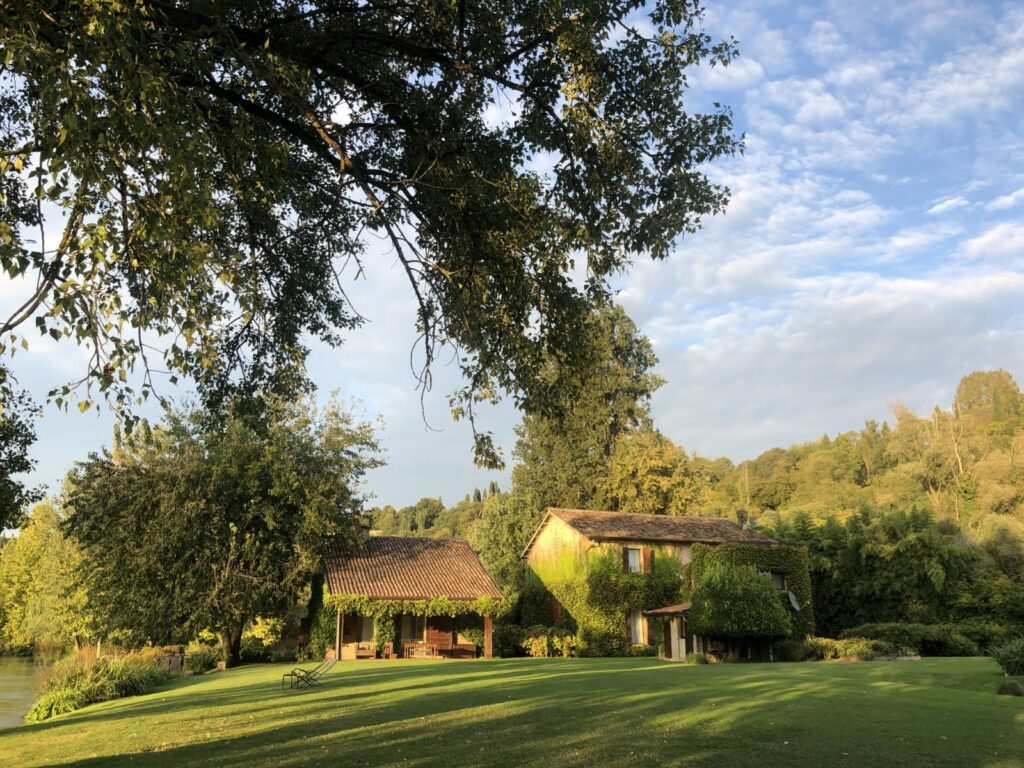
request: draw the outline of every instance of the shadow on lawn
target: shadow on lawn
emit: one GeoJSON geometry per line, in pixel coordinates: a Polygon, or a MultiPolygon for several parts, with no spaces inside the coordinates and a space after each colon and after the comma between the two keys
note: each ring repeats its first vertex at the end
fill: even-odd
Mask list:
{"type": "MultiPolygon", "coordinates": [[[[154,728],[177,712],[193,712],[196,723],[230,722],[231,736],[132,754],[56,763],[50,766],[205,766],[426,765],[583,765],[652,764],[745,766],[833,764],[844,754],[848,765],[886,764],[870,729],[880,740],[900,735],[900,714],[880,712],[878,722],[842,723],[849,687],[828,684],[830,670],[794,668],[788,676],[767,665],[698,669],[629,660],[608,660],[584,665],[573,660],[529,661],[508,660],[474,664],[346,668],[313,691],[274,690],[280,679],[262,679],[233,688],[190,691],[166,700],[148,700],[119,713],[104,711],[46,724],[56,730],[120,718],[152,718],[154,728]],[[831,740],[823,737],[823,728],[831,736],[848,732],[851,738],[830,757],[831,740]],[[840,721],[823,724],[820,715],[827,710],[840,721]],[[804,759],[794,759],[794,748],[804,744],[804,759]],[[801,715],[787,720],[786,711],[795,706],[801,715]]],[[[949,761],[931,744],[914,751],[920,765],[990,765],[991,756],[949,761]]],[[[1013,731],[1013,711],[1006,710],[1008,730],[1013,731]]],[[[838,679],[849,674],[837,668],[838,679]]]]}

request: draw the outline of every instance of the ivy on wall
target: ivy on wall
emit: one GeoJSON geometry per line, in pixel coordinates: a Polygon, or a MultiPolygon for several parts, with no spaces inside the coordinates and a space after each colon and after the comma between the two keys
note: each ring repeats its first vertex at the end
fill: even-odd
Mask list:
{"type": "Polygon", "coordinates": [[[621,547],[601,547],[582,554],[566,552],[532,563],[524,587],[521,608],[523,624],[551,624],[550,599],[555,598],[562,607],[562,614],[554,624],[575,631],[577,654],[583,656],[626,655],[629,649],[626,618],[630,612],[679,602],[681,584],[679,560],[668,551],[654,548],[650,573],[629,573],[624,570],[621,547]]]}
{"type": "Polygon", "coordinates": [[[786,590],[779,597],[790,611],[790,620],[793,637],[800,638],[814,634],[814,620],[810,576],[806,548],[782,545],[769,546],[728,543],[715,546],[696,544],[692,546],[692,561],[683,569],[684,595],[690,597],[701,572],[717,562],[737,566],[752,566],[763,572],[779,572],[786,578],[786,590]],[[801,608],[797,611],[793,611],[786,592],[792,592],[801,608]]]}
{"type": "Polygon", "coordinates": [[[371,598],[365,595],[332,595],[327,599],[336,610],[348,614],[356,614],[372,617],[376,620],[385,617],[396,617],[402,614],[425,616],[445,616],[454,617],[470,614],[500,616],[507,612],[509,606],[507,600],[487,597],[480,597],[473,600],[452,599],[445,597],[439,597],[421,600],[400,600],[371,598]]]}

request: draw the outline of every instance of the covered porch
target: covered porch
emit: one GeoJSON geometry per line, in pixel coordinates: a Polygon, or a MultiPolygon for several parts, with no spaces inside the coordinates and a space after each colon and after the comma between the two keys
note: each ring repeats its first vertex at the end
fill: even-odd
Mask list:
{"type": "Polygon", "coordinates": [[[691,606],[689,602],[650,610],[642,612],[644,616],[653,621],[662,620],[662,658],[675,661],[685,661],[688,654],[693,653],[705,653],[705,643],[703,637],[692,634],[688,626],[688,613],[691,606]]]}
{"type": "Polygon", "coordinates": [[[336,542],[329,548],[324,562],[329,604],[336,609],[334,653],[341,660],[384,658],[491,658],[493,647],[493,619],[502,601],[501,592],[466,541],[383,536],[367,536],[359,547],[349,549],[336,542]]]}

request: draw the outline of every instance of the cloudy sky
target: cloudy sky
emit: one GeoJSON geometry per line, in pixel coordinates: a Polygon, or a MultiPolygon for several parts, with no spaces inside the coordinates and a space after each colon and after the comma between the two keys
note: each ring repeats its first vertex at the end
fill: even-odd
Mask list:
{"type": "MultiPolygon", "coordinates": [[[[733,190],[732,204],[697,236],[683,240],[669,262],[638,264],[619,284],[619,300],[654,343],[667,384],[654,398],[656,424],[673,439],[705,455],[751,458],[768,449],[859,427],[868,418],[884,419],[896,399],[920,410],[949,403],[960,376],[972,370],[1003,367],[1024,382],[1024,12],[1019,3],[941,2],[829,2],[816,5],[708,0],[710,33],[738,38],[743,57],[730,68],[701,72],[693,79],[695,104],[718,100],[733,106],[738,128],[746,134],[746,155],[715,166],[713,175],[733,190]]],[[[371,246],[369,276],[352,295],[371,323],[338,350],[315,349],[309,368],[320,390],[358,399],[367,417],[381,416],[389,466],[374,472],[367,483],[379,503],[406,504],[430,494],[451,502],[492,478],[507,482],[507,474],[478,472],[472,465],[469,431],[447,417],[446,394],[457,384],[452,370],[437,371],[435,388],[421,400],[410,370],[413,309],[403,277],[381,247],[371,246]]],[[[55,489],[70,462],[110,440],[110,416],[59,414],[50,406],[40,427],[37,479],[55,489]]],[[[84,371],[77,352],[40,342],[14,364],[23,382],[41,396],[51,383],[84,371]]],[[[507,455],[517,415],[506,405],[484,415],[507,455]]],[[[0,284],[0,303],[13,294],[0,284]]]]}

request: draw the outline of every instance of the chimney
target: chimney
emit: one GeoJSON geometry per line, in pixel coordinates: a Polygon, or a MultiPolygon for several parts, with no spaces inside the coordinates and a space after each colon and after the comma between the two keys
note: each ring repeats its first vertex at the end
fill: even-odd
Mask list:
{"type": "Polygon", "coordinates": [[[749,513],[745,508],[741,508],[736,510],[736,515],[737,521],[740,527],[744,529],[748,529],[749,517],[749,513]]]}

